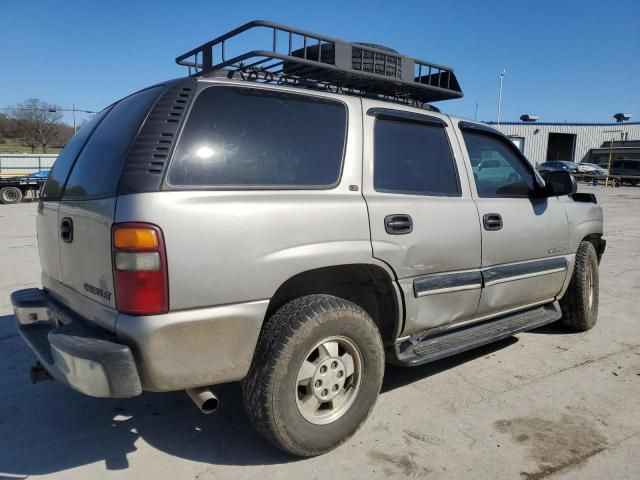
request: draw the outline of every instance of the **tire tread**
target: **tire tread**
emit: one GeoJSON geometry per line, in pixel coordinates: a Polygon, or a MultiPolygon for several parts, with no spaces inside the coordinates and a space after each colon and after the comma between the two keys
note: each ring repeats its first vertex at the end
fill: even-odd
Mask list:
{"type": "MultiPolygon", "coordinates": [[[[584,331],[588,330],[594,326],[597,318],[597,296],[595,302],[595,312],[589,312],[586,300],[587,291],[586,276],[586,272],[589,265],[597,256],[593,244],[587,241],[582,241],[580,244],[576,253],[574,269],[570,283],[564,296],[560,301],[561,308],[563,315],[561,322],[562,325],[573,330],[580,331],[584,331]]],[[[597,275],[597,270],[593,274],[597,275]]]]}

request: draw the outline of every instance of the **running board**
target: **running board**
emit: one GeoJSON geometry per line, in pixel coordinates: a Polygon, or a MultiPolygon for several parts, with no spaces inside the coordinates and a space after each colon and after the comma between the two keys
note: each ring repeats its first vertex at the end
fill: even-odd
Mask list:
{"type": "Polygon", "coordinates": [[[511,336],[517,333],[537,328],[559,320],[562,315],[558,302],[554,302],[543,306],[519,312],[449,332],[429,336],[416,341],[408,340],[395,345],[395,363],[406,366],[414,366],[434,361],[500,340],[511,336]]]}

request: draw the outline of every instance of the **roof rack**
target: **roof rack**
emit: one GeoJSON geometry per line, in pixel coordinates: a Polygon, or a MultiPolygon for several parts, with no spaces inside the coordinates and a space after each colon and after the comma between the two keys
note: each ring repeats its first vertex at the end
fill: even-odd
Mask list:
{"type": "Polygon", "coordinates": [[[459,98],[464,95],[451,68],[401,55],[393,50],[375,45],[348,42],[267,21],[257,20],[248,23],[210,41],[176,58],[176,63],[188,67],[190,76],[203,76],[223,70],[232,77],[236,72],[244,79],[267,83],[273,83],[321,89],[373,97],[421,106],[428,102],[459,98]],[[265,49],[250,50],[228,55],[229,51],[243,42],[238,39],[239,35],[250,30],[254,38],[260,32],[265,49]]]}

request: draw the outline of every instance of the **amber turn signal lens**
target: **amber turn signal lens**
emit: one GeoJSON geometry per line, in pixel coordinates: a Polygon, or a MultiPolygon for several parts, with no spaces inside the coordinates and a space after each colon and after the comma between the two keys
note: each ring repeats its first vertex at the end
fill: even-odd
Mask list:
{"type": "Polygon", "coordinates": [[[159,244],[156,232],[152,229],[126,227],[128,228],[119,228],[114,230],[113,239],[113,244],[115,248],[122,249],[148,250],[157,249],[159,244]]]}

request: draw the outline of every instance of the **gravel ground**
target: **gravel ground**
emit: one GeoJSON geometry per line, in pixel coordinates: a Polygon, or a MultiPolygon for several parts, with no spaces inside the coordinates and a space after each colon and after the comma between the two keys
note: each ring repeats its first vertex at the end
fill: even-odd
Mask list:
{"type": "Polygon", "coordinates": [[[547,328],[523,334],[455,357],[414,369],[387,368],[383,391],[372,415],[362,429],[344,447],[319,458],[300,460],[281,455],[255,434],[244,415],[238,385],[229,385],[218,389],[223,405],[216,415],[202,416],[183,392],[144,395],[130,400],[91,399],[55,383],[29,384],[29,368],[35,360],[16,332],[8,296],[15,289],[38,285],[40,276],[34,223],[36,211],[34,202],[0,208],[0,478],[53,477],[64,479],[108,478],[253,479],[259,475],[265,478],[412,478],[635,479],[640,478],[640,318],[640,188],[583,187],[583,191],[595,191],[605,211],[607,249],[601,265],[600,321],[592,331],[576,334],[547,328]]]}

